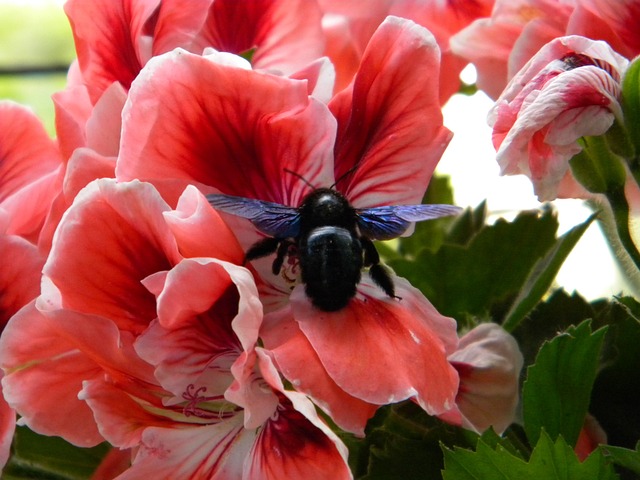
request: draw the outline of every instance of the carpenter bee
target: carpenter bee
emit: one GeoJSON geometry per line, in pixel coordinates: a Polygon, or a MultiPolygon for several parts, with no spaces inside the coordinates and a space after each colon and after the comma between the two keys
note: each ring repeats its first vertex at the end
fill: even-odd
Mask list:
{"type": "Polygon", "coordinates": [[[285,258],[293,245],[300,266],[301,278],[306,294],[317,308],[324,311],[336,311],[345,307],[356,292],[363,268],[368,267],[371,279],[390,297],[396,299],[394,286],[391,276],[382,264],[373,240],[387,240],[400,236],[414,222],[457,214],[462,209],[456,206],[435,204],[384,206],[361,209],[354,208],[342,194],[332,188],[316,188],[305,197],[299,207],[291,207],[271,202],[222,194],[207,194],[208,202],[217,210],[248,219],[262,232],[269,236],[250,247],[246,253],[246,262],[277,252],[272,267],[273,275],[279,275],[285,258]]]}

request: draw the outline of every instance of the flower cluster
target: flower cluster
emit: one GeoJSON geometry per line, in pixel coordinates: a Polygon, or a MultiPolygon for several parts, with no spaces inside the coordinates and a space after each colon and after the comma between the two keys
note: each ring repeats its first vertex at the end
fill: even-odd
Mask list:
{"type": "Polygon", "coordinates": [[[478,87],[497,99],[489,118],[502,173],[529,175],[541,200],[612,192],[577,183],[569,161],[584,149],[582,137],[604,135],[616,122],[625,128],[620,85],[632,57],[640,52],[640,38],[628,20],[634,1],[615,8],[599,0],[441,2],[422,0],[333,1],[329,0],[116,0],[108,2],[69,0],[65,6],[78,52],[65,89],[55,94],[55,141],[28,109],[8,101],[0,102],[0,297],[2,392],[0,407],[0,465],[7,461],[17,413],[21,424],[42,435],[58,436],[81,448],[107,442],[115,448],[94,478],[331,478],[352,478],[344,435],[364,437],[367,423],[382,406],[408,401],[442,421],[481,433],[491,428],[501,434],[515,419],[523,357],[514,338],[495,323],[482,323],[466,332],[451,317],[440,314],[421,290],[390,272],[396,295],[390,298],[366,269],[346,307],[331,312],[317,308],[305,292],[294,242],[287,243],[282,268],[272,269],[273,255],[245,263],[245,252],[265,235],[248,220],[214,210],[206,196],[219,193],[297,207],[319,186],[336,190],[356,209],[420,203],[452,134],[443,125],[441,107],[461,86],[458,74],[469,61],[479,70],[478,87]]]}

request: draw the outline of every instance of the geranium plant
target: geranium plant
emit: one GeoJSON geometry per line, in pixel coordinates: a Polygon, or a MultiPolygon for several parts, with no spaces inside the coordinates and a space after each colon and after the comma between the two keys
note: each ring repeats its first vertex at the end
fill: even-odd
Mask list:
{"type": "Polygon", "coordinates": [[[447,479],[633,478],[640,473],[639,353],[640,329],[640,254],[633,220],[640,204],[640,42],[638,1],[554,0],[439,2],[428,0],[373,0],[369,2],[318,0],[111,0],[68,0],[65,6],[77,52],[64,89],[55,93],[55,139],[28,108],[9,100],[0,101],[0,377],[0,461],[4,478],[181,479],[447,479]],[[337,256],[334,223],[302,230],[267,229],[250,214],[232,215],[209,200],[220,193],[242,201],[237,213],[254,199],[274,208],[267,218],[279,223],[278,211],[296,209],[316,188],[331,188],[357,216],[378,207],[455,203],[455,192],[436,168],[454,133],[443,125],[442,107],[452,97],[478,90],[496,100],[487,117],[501,174],[529,176],[540,208],[489,222],[486,204],[459,209],[461,213],[417,224],[383,213],[371,231],[361,226],[345,231],[362,256],[362,274],[343,307],[329,309],[312,302],[304,287],[310,275],[331,282],[322,268],[301,276],[301,258],[310,230],[328,227],[323,246],[337,256]],[[592,302],[553,283],[562,264],[591,224],[600,224],[628,281],[627,291],[592,302]],[[594,214],[560,235],[554,201],[560,198],[581,198],[594,214]],[[462,84],[459,72],[470,63],[479,73],[476,85],[462,84]],[[270,241],[269,231],[289,232],[270,241]],[[245,258],[250,247],[262,254],[245,258]]]}

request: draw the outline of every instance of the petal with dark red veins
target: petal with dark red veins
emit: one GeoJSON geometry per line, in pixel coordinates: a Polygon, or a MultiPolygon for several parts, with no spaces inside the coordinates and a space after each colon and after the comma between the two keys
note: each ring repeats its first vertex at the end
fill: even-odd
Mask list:
{"type": "Polygon", "coordinates": [[[309,188],[294,172],[316,186],[326,186],[332,183],[332,148],[335,136],[335,122],[325,105],[308,96],[307,83],[248,70],[248,64],[238,57],[219,53],[204,57],[177,50],[150,61],[132,87],[123,115],[123,133],[116,174],[119,180],[138,178],[154,182],[169,202],[173,202],[189,183],[197,185],[205,194],[217,191],[238,196],[263,199],[297,207],[309,188]]]}
{"type": "Polygon", "coordinates": [[[324,38],[321,28],[321,12],[315,0],[254,0],[250,2],[239,2],[235,0],[217,0],[212,3],[205,25],[194,41],[194,47],[201,47],[194,50],[196,54],[209,45],[217,50],[239,54],[255,49],[251,60],[255,68],[291,74],[322,56],[324,48],[324,38]]]}
{"type": "Polygon", "coordinates": [[[120,82],[127,90],[144,64],[146,55],[141,49],[145,23],[152,15],[160,3],[160,0],[130,0],[101,3],[84,0],[70,0],[64,6],[71,23],[80,69],[93,103],[97,101],[103,92],[114,82],[120,82]]]}
{"type": "Polygon", "coordinates": [[[44,275],[48,278],[51,289],[43,290],[43,301],[61,307],[108,317],[115,321],[121,329],[139,333],[156,317],[155,300],[140,281],[153,273],[171,268],[180,258],[175,241],[162,215],[169,208],[151,185],[138,182],[118,183],[109,179],[94,181],[78,194],[73,204],[62,218],[55,237],[51,252],[44,268],[44,275]],[[59,295],[61,304],[57,305],[59,295]]]}
{"type": "Polygon", "coordinates": [[[335,149],[335,173],[338,188],[358,208],[383,205],[420,203],[432,174],[451,137],[451,133],[443,126],[439,100],[440,51],[432,35],[424,28],[410,21],[389,16],[372,36],[352,86],[334,97],[329,105],[338,121],[338,133],[335,149]]]}

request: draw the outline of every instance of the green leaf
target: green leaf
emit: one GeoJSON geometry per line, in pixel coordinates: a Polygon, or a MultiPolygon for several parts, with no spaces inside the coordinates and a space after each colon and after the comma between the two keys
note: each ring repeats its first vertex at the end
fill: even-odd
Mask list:
{"type": "Polygon", "coordinates": [[[37,434],[25,427],[17,427],[12,447],[14,452],[3,472],[3,478],[18,478],[68,479],[79,480],[89,478],[109,449],[106,443],[93,448],[80,448],[72,445],[58,437],[50,437],[37,434]]]}
{"type": "Polygon", "coordinates": [[[453,221],[445,239],[447,243],[454,244],[465,245],[485,226],[487,211],[486,201],[482,201],[475,209],[467,209],[453,221]]]}
{"type": "MultiPolygon", "coordinates": [[[[439,248],[443,241],[447,227],[456,217],[444,217],[437,219],[416,223],[414,232],[409,237],[402,237],[397,240],[397,249],[400,255],[413,257],[420,251],[426,248],[433,250],[439,248]]],[[[423,198],[422,203],[427,204],[454,204],[453,192],[449,176],[434,176],[430,181],[429,186],[423,198]]]]}
{"type": "Polygon", "coordinates": [[[429,415],[411,401],[382,407],[373,419],[374,428],[368,428],[366,439],[369,454],[366,460],[366,468],[355,472],[357,478],[369,480],[394,480],[400,478],[404,480],[420,480],[426,478],[438,478],[443,462],[440,441],[470,446],[475,445],[478,436],[474,433],[446,424],[429,415]]]}
{"type": "Polygon", "coordinates": [[[422,250],[415,259],[398,259],[389,261],[389,265],[401,276],[405,277],[416,287],[420,289],[441,313],[460,320],[469,316],[486,316],[493,306],[512,301],[518,293],[536,262],[555,244],[555,236],[558,226],[557,219],[549,208],[542,211],[530,211],[521,213],[514,221],[510,222],[500,219],[490,226],[486,226],[472,238],[467,245],[444,244],[437,252],[422,250]]]}
{"type": "Polygon", "coordinates": [[[635,450],[612,446],[607,445],[603,445],[599,447],[607,458],[614,463],[640,476],[640,440],[636,445],[635,450]]]}
{"type": "MultiPolygon", "coordinates": [[[[637,57],[628,67],[624,74],[622,81],[621,101],[625,123],[629,132],[637,132],[638,125],[640,125],[640,61],[637,57]]],[[[640,136],[636,135],[630,135],[630,140],[634,143],[637,154],[640,154],[640,136]]]]}
{"type": "Polygon", "coordinates": [[[581,463],[570,446],[560,436],[555,442],[543,431],[528,463],[521,459],[514,456],[505,449],[499,446],[495,450],[480,439],[475,452],[458,448],[451,450],[444,448],[444,455],[445,467],[443,474],[443,480],[483,480],[490,479],[513,480],[612,480],[617,478],[612,468],[606,461],[600,452],[591,455],[585,462],[581,463]]]}
{"type": "Polygon", "coordinates": [[[536,363],[528,368],[523,390],[523,405],[524,427],[531,444],[536,444],[543,428],[553,438],[562,435],[570,445],[575,445],[589,405],[591,390],[595,379],[601,349],[606,329],[602,328],[592,333],[590,321],[586,320],[576,327],[571,327],[564,333],[543,345],[536,359],[536,363]]]}
{"type": "Polygon", "coordinates": [[[536,262],[521,290],[506,316],[502,326],[506,330],[511,332],[538,303],[543,297],[551,285],[564,261],[597,215],[593,214],[586,221],[573,228],[560,237],[546,254],[536,262]]]}
{"type": "Polygon", "coordinates": [[[640,410],[637,405],[640,397],[640,375],[638,375],[638,366],[640,366],[640,323],[626,312],[626,318],[617,318],[609,328],[605,345],[606,349],[606,363],[599,373],[594,386],[591,398],[590,413],[595,416],[607,434],[609,443],[626,448],[634,448],[640,436],[640,410]]]}
{"type": "MultiPolygon", "coordinates": [[[[422,480],[426,478],[440,478],[440,472],[443,466],[443,453],[440,445],[474,447],[481,437],[474,432],[447,424],[428,414],[413,402],[408,401],[382,407],[368,425],[365,438],[360,441],[366,445],[355,449],[350,445],[350,458],[353,451],[359,456],[356,466],[353,470],[355,478],[370,480],[422,480]],[[362,455],[366,451],[369,455],[362,455]]],[[[502,438],[490,430],[481,436],[490,445],[503,445],[511,451],[518,452],[508,438],[502,438]]]]}
{"type": "Polygon", "coordinates": [[[618,303],[624,307],[630,317],[634,318],[636,321],[640,322],[640,303],[633,297],[624,296],[617,298],[618,303]]]}

